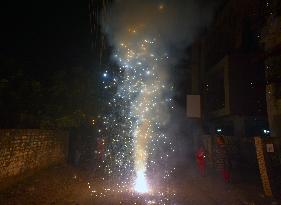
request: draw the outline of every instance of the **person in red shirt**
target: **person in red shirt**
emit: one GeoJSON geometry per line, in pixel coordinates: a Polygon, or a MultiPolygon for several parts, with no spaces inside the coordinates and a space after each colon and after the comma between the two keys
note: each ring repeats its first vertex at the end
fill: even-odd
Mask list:
{"type": "Polygon", "coordinates": [[[206,155],[205,150],[203,146],[204,145],[201,145],[196,152],[196,161],[199,172],[201,176],[205,176],[206,172],[206,155]]]}
{"type": "Polygon", "coordinates": [[[217,136],[216,140],[215,155],[215,161],[217,170],[222,176],[225,183],[229,183],[230,181],[231,176],[230,172],[231,168],[231,163],[228,154],[226,150],[226,147],[224,139],[222,136],[217,136]]]}

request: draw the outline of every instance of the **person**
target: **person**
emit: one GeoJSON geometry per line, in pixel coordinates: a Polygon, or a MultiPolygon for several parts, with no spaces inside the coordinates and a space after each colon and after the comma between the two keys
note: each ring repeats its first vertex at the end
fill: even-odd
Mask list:
{"type": "Polygon", "coordinates": [[[79,166],[81,164],[82,148],[82,139],[81,141],[82,137],[79,135],[77,136],[76,137],[75,141],[74,156],[74,166],[79,166]]]}
{"type": "Polygon", "coordinates": [[[230,162],[226,149],[224,138],[222,136],[218,136],[216,139],[215,157],[215,163],[217,171],[221,174],[225,183],[229,183],[230,181],[230,169],[231,165],[230,162]]]}
{"type": "Polygon", "coordinates": [[[230,173],[231,167],[231,163],[227,154],[226,157],[224,161],[224,165],[223,174],[224,182],[226,183],[230,183],[231,173],[230,175],[231,171],[230,173]]]}
{"type": "Polygon", "coordinates": [[[97,158],[99,162],[103,161],[104,160],[105,144],[105,140],[102,138],[98,138],[97,141],[97,158]]]}
{"type": "Polygon", "coordinates": [[[205,150],[203,146],[204,145],[201,145],[196,152],[196,161],[199,172],[201,176],[205,176],[206,172],[206,155],[205,150]]]}
{"type": "Polygon", "coordinates": [[[81,154],[80,150],[78,147],[75,149],[74,158],[74,164],[75,166],[79,166],[80,162],[81,154]]]}

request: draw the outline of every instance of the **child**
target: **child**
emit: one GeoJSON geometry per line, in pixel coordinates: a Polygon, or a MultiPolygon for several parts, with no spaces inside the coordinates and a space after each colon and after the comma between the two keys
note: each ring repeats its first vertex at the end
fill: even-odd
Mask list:
{"type": "Polygon", "coordinates": [[[221,173],[222,176],[225,183],[229,183],[230,181],[230,168],[231,166],[230,161],[228,155],[226,151],[225,143],[223,138],[222,136],[218,136],[216,139],[215,157],[216,161],[216,167],[219,173],[221,173]]]}
{"type": "Polygon", "coordinates": [[[200,146],[196,153],[196,158],[197,166],[201,176],[205,176],[206,170],[206,160],[205,162],[206,158],[205,151],[203,147],[204,146],[200,146]]]}

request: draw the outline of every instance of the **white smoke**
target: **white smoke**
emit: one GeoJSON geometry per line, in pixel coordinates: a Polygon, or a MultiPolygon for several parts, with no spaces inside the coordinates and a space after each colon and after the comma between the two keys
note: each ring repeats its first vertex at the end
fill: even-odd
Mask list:
{"type": "MultiPolygon", "coordinates": [[[[130,173],[142,173],[140,180],[146,177],[148,168],[154,166],[159,168],[169,156],[170,152],[174,152],[172,141],[173,136],[169,136],[163,132],[163,128],[167,125],[170,113],[173,108],[171,97],[173,92],[169,77],[173,72],[171,68],[182,57],[184,49],[191,44],[196,35],[210,22],[211,16],[211,10],[209,4],[208,6],[201,1],[183,0],[164,1],[154,0],[116,0],[112,5],[105,15],[102,23],[104,31],[107,35],[110,42],[114,48],[113,56],[120,67],[120,71],[123,75],[118,84],[118,95],[122,101],[130,103],[129,112],[123,116],[128,122],[130,129],[128,133],[122,132],[114,142],[123,141],[124,146],[128,143],[133,144],[134,148],[118,155],[120,157],[116,161],[120,170],[120,166],[126,164],[124,155],[134,152],[134,158],[133,162],[134,170],[130,170],[130,173]],[[132,141],[129,135],[132,135],[132,141]]],[[[164,179],[170,175],[170,170],[161,170],[164,179]]],[[[147,184],[142,181],[138,184],[147,184]]]]}

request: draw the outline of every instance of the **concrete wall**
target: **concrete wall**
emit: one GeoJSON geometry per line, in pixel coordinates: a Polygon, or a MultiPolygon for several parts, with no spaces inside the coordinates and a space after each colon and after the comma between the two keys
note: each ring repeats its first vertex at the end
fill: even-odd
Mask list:
{"type": "Polygon", "coordinates": [[[24,129],[20,130],[16,129],[9,129],[5,130],[0,130],[0,190],[27,176],[31,175],[35,172],[39,170],[55,164],[59,164],[65,162],[67,158],[68,152],[68,133],[61,131],[44,130],[32,129],[24,129]]]}

